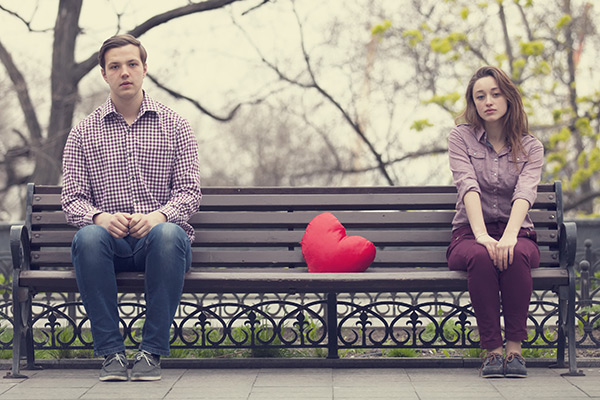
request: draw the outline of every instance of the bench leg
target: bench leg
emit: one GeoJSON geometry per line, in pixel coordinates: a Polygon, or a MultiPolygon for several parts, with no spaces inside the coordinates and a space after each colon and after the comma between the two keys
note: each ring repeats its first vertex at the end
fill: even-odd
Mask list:
{"type": "Polygon", "coordinates": [[[328,345],[328,359],[339,359],[338,346],[338,340],[337,336],[338,332],[337,327],[338,323],[337,316],[337,293],[327,293],[327,309],[326,307],[327,317],[328,345]]]}
{"type": "Polygon", "coordinates": [[[568,343],[569,372],[562,374],[564,376],[584,376],[584,374],[581,370],[577,370],[576,347],[575,312],[576,293],[575,280],[575,274],[572,268],[569,271],[569,276],[568,299],[566,321],[566,331],[568,343]]]}
{"type": "Polygon", "coordinates": [[[566,324],[568,312],[568,291],[566,286],[560,286],[556,292],[558,299],[558,312],[557,331],[558,335],[557,340],[557,364],[550,366],[553,368],[566,368],[565,359],[566,342],[567,332],[566,324]]]}
{"type": "Polygon", "coordinates": [[[27,344],[25,338],[29,323],[29,318],[25,317],[32,314],[27,309],[31,304],[28,291],[22,288],[13,287],[13,346],[12,369],[3,378],[16,379],[25,379],[29,377],[20,373],[20,364],[21,358],[27,344]]]}

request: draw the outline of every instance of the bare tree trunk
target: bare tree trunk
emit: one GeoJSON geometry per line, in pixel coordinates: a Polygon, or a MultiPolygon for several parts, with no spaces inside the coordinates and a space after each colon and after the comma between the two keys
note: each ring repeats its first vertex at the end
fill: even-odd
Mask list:
{"type": "Polygon", "coordinates": [[[75,62],[74,56],[76,38],[80,32],[78,24],[82,4],[82,0],[61,0],[54,29],[54,38],[52,62],[51,87],[52,98],[51,103],[50,119],[45,143],[38,152],[35,168],[32,179],[38,184],[57,184],[61,175],[61,155],[71,126],[78,93],[78,77],[74,74],[75,62]]]}
{"type": "MultiPolygon", "coordinates": [[[[51,94],[52,92],[50,119],[46,138],[36,151],[36,166],[31,179],[38,184],[57,184],[62,174],[62,153],[67,137],[72,125],[75,107],[78,97],[78,83],[89,71],[97,65],[97,52],[80,64],[75,63],[75,44],[80,31],[78,24],[83,0],[61,0],[54,29],[54,37],[51,82],[51,94]]],[[[135,36],[139,36],[157,26],[177,18],[195,13],[217,9],[241,0],[208,0],[201,3],[194,3],[154,16],[129,32],[135,36]]]]}

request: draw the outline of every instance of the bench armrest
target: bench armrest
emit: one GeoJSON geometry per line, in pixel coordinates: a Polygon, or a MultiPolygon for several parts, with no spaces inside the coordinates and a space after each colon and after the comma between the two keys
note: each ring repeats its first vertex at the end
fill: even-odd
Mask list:
{"type": "Polygon", "coordinates": [[[29,233],[27,227],[23,225],[15,225],[11,226],[10,235],[10,245],[12,260],[13,271],[26,270],[30,269],[30,250],[29,233]]]}
{"type": "Polygon", "coordinates": [[[577,228],[575,222],[565,222],[560,225],[559,249],[559,262],[561,268],[570,269],[574,268],[576,254],[577,240],[577,228]]]}

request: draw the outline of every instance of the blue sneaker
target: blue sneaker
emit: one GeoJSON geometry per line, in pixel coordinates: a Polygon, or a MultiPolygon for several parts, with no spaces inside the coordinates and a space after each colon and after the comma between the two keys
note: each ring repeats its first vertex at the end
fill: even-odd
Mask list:
{"type": "Polygon", "coordinates": [[[134,359],[134,362],[131,373],[131,381],[153,381],[160,380],[161,378],[160,357],[152,354],[141,349],[136,355],[134,359]]]}
{"type": "Polygon", "coordinates": [[[106,357],[102,365],[99,377],[100,381],[128,381],[128,363],[127,359],[123,353],[116,353],[110,355],[106,357]]]}

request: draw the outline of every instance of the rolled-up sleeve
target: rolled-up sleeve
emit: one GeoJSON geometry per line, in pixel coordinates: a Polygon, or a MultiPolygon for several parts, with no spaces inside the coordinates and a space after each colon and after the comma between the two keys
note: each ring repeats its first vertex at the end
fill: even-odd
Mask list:
{"type": "Polygon", "coordinates": [[[523,199],[529,202],[530,206],[534,204],[537,196],[537,187],[540,182],[544,159],[544,149],[542,143],[538,140],[531,136],[526,146],[524,145],[527,158],[519,175],[512,198],[512,203],[517,199],[523,199]]]}
{"type": "Polygon", "coordinates": [[[475,191],[481,195],[481,191],[474,168],[470,160],[468,149],[461,130],[461,126],[456,126],[451,132],[448,139],[448,148],[450,169],[452,173],[454,182],[457,188],[458,194],[458,200],[461,202],[467,192],[471,191],[475,191]]]}

